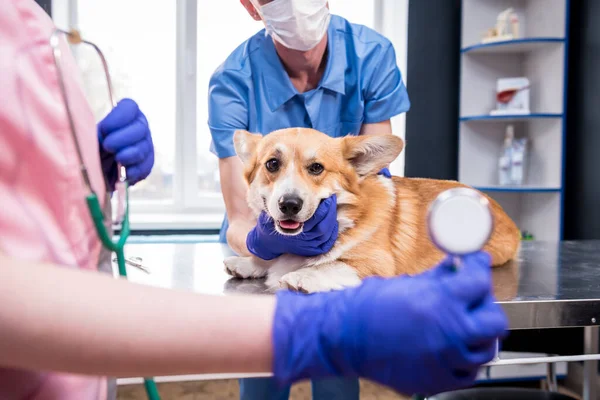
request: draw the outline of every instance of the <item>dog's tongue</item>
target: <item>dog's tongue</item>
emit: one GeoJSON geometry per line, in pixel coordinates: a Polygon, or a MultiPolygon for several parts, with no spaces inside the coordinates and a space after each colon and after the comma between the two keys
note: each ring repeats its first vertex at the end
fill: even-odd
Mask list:
{"type": "Polygon", "coordinates": [[[298,228],[299,228],[300,224],[301,223],[296,221],[290,220],[281,220],[279,223],[280,225],[283,229],[294,230],[298,228]]]}

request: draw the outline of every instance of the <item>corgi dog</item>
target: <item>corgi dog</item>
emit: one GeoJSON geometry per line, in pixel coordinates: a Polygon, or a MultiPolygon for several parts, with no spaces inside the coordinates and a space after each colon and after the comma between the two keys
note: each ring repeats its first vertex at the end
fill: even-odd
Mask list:
{"type": "MultiPolygon", "coordinates": [[[[323,255],[308,258],[285,254],[273,260],[267,261],[254,257],[229,257],[224,260],[226,272],[237,278],[265,278],[270,291],[282,288],[308,293],[333,290],[359,285],[362,279],[371,276],[390,277],[405,274],[418,274],[438,264],[445,256],[429,239],[426,223],[428,207],[440,193],[448,189],[466,185],[453,181],[380,176],[378,172],[396,159],[403,149],[404,143],[399,137],[391,135],[370,135],[333,138],[313,129],[303,128],[290,128],[276,131],[265,136],[237,130],[234,135],[235,151],[244,164],[244,176],[248,185],[247,200],[252,211],[257,216],[262,212],[273,218],[275,228],[281,235],[299,235],[302,231],[303,223],[311,218],[322,200],[336,194],[339,231],[338,237],[332,249],[323,255]],[[281,202],[291,199],[300,207],[280,207],[281,202]]],[[[494,229],[489,241],[483,250],[490,254],[494,266],[502,265],[515,257],[519,249],[520,233],[515,224],[496,201],[487,196],[494,219],[494,229]]]]}

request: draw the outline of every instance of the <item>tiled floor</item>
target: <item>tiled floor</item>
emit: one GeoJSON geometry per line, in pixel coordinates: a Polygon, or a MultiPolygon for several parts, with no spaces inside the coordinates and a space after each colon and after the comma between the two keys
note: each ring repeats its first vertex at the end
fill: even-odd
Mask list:
{"type": "MultiPolygon", "coordinates": [[[[221,380],[219,381],[212,381],[190,382],[159,384],[158,388],[161,395],[161,400],[239,400],[239,393],[237,381],[233,380],[221,380]]],[[[400,396],[386,389],[371,383],[361,381],[361,400],[405,400],[406,398],[400,396]]],[[[119,388],[118,396],[118,400],[147,400],[143,387],[138,385],[132,386],[123,386],[119,388]]],[[[300,383],[292,388],[290,400],[311,400],[311,392],[309,383],[300,383]]]]}

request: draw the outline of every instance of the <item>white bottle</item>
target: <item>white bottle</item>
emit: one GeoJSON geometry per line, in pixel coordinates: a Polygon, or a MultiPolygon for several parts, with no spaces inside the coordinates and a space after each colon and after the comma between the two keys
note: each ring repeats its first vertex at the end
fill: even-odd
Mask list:
{"type": "Polygon", "coordinates": [[[519,186],[523,185],[524,181],[525,169],[525,165],[527,149],[527,141],[526,137],[521,139],[517,139],[513,141],[512,157],[510,170],[511,172],[511,184],[514,185],[519,186]]]}
{"type": "Polygon", "coordinates": [[[504,186],[505,185],[510,185],[511,183],[512,152],[513,148],[514,129],[513,125],[507,125],[503,149],[499,161],[499,184],[504,186]]]}

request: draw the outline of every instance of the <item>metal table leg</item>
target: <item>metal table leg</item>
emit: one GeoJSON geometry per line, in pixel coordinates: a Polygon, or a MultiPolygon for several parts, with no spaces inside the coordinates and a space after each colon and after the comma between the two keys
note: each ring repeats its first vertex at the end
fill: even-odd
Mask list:
{"type": "MultiPolygon", "coordinates": [[[[590,360],[588,361],[584,361],[584,371],[583,394],[583,400],[597,400],[596,385],[596,380],[598,368],[598,361],[590,360]]],[[[586,354],[597,353],[599,349],[599,327],[584,327],[584,351],[586,354]]]]}
{"type": "Polygon", "coordinates": [[[558,388],[556,370],[556,364],[552,363],[548,363],[547,366],[547,379],[548,391],[553,392],[558,392],[558,388]]]}

